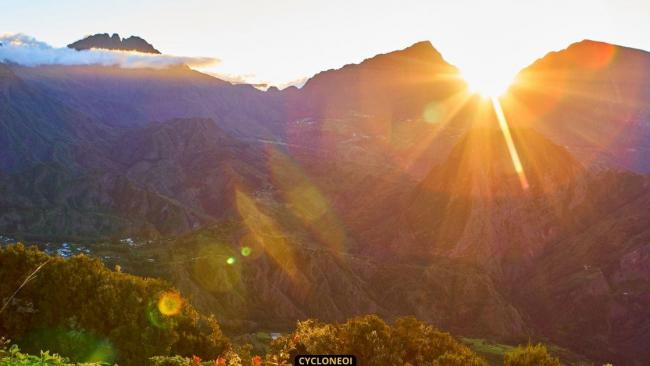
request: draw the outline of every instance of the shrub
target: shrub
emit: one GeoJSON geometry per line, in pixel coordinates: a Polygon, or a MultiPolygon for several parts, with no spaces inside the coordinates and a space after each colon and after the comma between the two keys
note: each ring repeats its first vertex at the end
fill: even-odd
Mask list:
{"type": "Polygon", "coordinates": [[[34,353],[42,349],[48,349],[79,361],[85,361],[86,350],[78,345],[101,345],[102,353],[94,356],[117,356],[113,359],[98,358],[102,361],[115,361],[122,366],[145,365],[150,356],[176,354],[182,356],[198,355],[206,359],[214,358],[225,350],[228,344],[215,319],[201,315],[167,283],[157,279],[143,278],[109,270],[98,260],[81,255],[67,259],[51,257],[35,248],[26,248],[19,244],[0,249],[0,299],[9,298],[27,276],[43,263],[47,262],[33,279],[24,286],[0,316],[0,332],[14,339],[28,351],[34,353]],[[164,309],[159,306],[162,296],[171,296],[170,304],[176,308],[164,309]],[[66,345],[77,345],[72,350],[66,345]]]}
{"type": "Polygon", "coordinates": [[[48,351],[41,351],[39,356],[22,353],[17,345],[13,345],[9,346],[9,342],[2,338],[0,340],[0,366],[35,366],[39,365],[58,366],[103,366],[107,364],[99,363],[90,363],[76,364],[69,363],[69,360],[57,354],[52,354],[48,351]]]}
{"type": "Polygon", "coordinates": [[[558,358],[552,357],[548,352],[545,346],[541,344],[533,345],[529,344],[525,346],[520,346],[513,350],[505,354],[504,366],[560,366],[561,364],[558,358]]]}
{"type": "Polygon", "coordinates": [[[383,366],[411,364],[416,365],[454,366],[456,365],[487,366],[487,363],[451,336],[411,317],[398,319],[392,327],[375,315],[369,315],[351,319],[342,324],[329,324],[311,320],[298,322],[296,330],[291,334],[279,338],[271,343],[271,350],[267,357],[269,362],[290,363],[293,356],[300,353],[323,354],[354,354],[360,364],[383,366]]]}
{"type": "Polygon", "coordinates": [[[152,366],[190,366],[190,358],[185,358],[177,355],[175,356],[156,356],[149,358],[150,364],[152,366]]]}

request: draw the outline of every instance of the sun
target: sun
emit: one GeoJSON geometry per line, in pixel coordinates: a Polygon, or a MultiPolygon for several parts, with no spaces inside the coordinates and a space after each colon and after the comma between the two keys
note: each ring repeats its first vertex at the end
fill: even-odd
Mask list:
{"type": "Polygon", "coordinates": [[[487,98],[499,97],[505,93],[514,80],[514,75],[507,71],[496,68],[470,67],[461,69],[461,75],[468,85],[470,91],[487,98]]]}

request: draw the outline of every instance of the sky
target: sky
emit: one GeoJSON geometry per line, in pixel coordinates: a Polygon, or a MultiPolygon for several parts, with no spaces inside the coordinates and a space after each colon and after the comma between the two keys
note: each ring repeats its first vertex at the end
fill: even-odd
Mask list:
{"type": "Polygon", "coordinates": [[[447,61],[459,67],[469,79],[485,77],[511,78],[519,70],[550,51],[566,48],[570,44],[586,38],[650,50],[650,0],[550,0],[538,1],[516,0],[471,1],[467,0],[392,1],[376,0],[175,0],[0,0],[0,33],[23,33],[56,47],[62,47],[89,34],[100,33],[119,33],[123,38],[134,34],[143,37],[164,53],[177,56],[218,58],[220,63],[205,70],[256,83],[267,83],[280,86],[298,81],[322,71],[361,61],[376,54],[404,48],[419,41],[429,40],[447,61]]]}

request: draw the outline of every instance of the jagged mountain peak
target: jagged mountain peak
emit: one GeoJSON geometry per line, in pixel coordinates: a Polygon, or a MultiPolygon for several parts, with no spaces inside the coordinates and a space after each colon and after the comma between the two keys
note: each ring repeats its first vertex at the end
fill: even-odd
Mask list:
{"type": "Polygon", "coordinates": [[[116,32],[111,35],[107,33],[101,33],[99,34],[91,35],[68,45],[68,47],[78,50],[85,50],[94,48],[114,50],[135,51],[145,53],[160,54],[161,52],[156,49],[152,45],[142,38],[135,36],[131,36],[127,38],[121,38],[116,32]]]}

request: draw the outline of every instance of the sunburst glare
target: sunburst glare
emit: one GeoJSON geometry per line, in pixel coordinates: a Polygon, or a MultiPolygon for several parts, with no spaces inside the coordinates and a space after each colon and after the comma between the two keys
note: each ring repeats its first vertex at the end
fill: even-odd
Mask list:
{"type": "Polygon", "coordinates": [[[461,68],[461,75],[468,85],[469,89],[472,93],[476,93],[486,98],[497,97],[505,93],[513,82],[515,78],[515,73],[509,70],[505,70],[497,67],[493,68],[481,67],[470,68],[472,67],[461,68]]]}
{"type": "Polygon", "coordinates": [[[491,97],[491,101],[499,124],[500,130],[502,131],[515,171],[519,178],[522,189],[526,190],[529,188],[529,184],[513,139],[499,99],[495,97],[491,97]]]}

